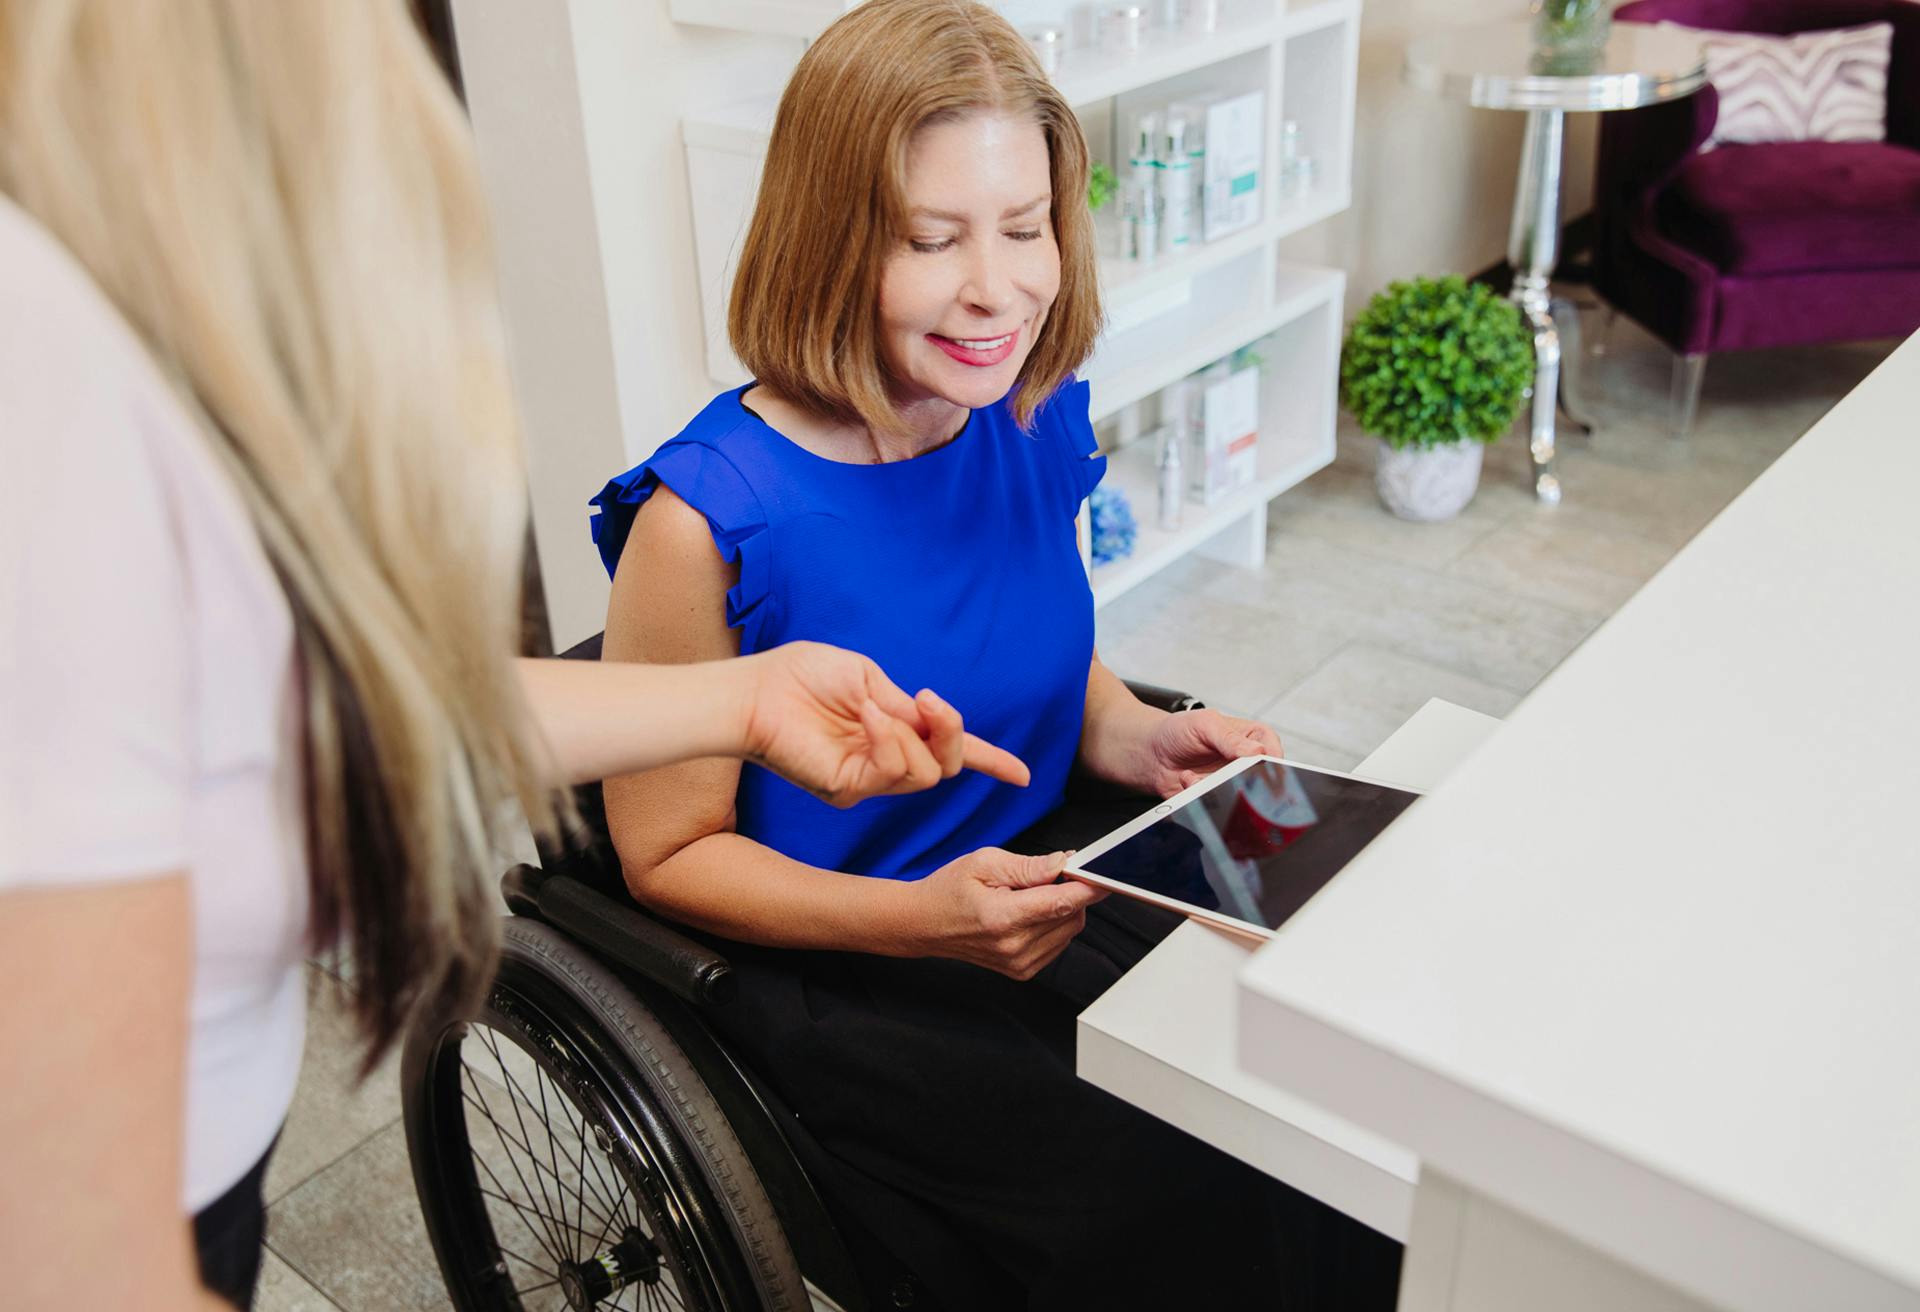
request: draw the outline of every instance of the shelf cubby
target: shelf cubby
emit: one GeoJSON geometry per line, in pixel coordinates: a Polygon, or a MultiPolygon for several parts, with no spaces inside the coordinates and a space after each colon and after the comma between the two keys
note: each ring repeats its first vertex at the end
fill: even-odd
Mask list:
{"type": "MultiPolygon", "coordinates": [[[[1242,559],[1263,548],[1266,504],[1333,460],[1338,355],[1345,276],[1338,271],[1284,264],[1277,272],[1257,318],[1244,323],[1250,334],[1217,351],[1212,348],[1230,337],[1224,333],[1168,362],[1168,369],[1154,373],[1152,387],[1133,386],[1106,395],[1132,397],[1122,405],[1149,399],[1165,386],[1249,345],[1260,357],[1260,424],[1255,482],[1208,506],[1187,502],[1178,529],[1165,531],[1157,526],[1157,429],[1110,453],[1106,484],[1125,494],[1139,528],[1133,551],[1127,558],[1093,567],[1091,575],[1097,607],[1108,603],[1191,551],[1205,550],[1236,529],[1239,540],[1227,554],[1242,559]]],[[[1101,383],[1096,378],[1094,390],[1096,415],[1102,403],[1101,383]]]]}

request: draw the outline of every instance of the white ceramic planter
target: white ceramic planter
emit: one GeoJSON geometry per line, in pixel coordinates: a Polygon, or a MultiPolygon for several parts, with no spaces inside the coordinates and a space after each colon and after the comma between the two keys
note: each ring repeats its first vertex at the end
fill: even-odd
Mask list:
{"type": "Polygon", "coordinates": [[[1381,500],[1396,516],[1412,521],[1429,522],[1449,519],[1462,511],[1475,494],[1482,463],[1483,443],[1467,439],[1441,447],[1396,449],[1377,439],[1376,489],[1381,500]]]}

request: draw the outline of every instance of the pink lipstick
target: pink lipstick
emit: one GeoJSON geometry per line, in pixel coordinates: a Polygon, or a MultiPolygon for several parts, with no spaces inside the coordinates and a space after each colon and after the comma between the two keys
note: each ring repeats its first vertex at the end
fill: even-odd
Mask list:
{"type": "Polygon", "coordinates": [[[1016,329],[1000,337],[980,339],[954,339],[931,333],[926,334],[927,339],[955,360],[971,367],[989,367],[1003,362],[1011,356],[1017,347],[1020,330],[1016,329]]]}

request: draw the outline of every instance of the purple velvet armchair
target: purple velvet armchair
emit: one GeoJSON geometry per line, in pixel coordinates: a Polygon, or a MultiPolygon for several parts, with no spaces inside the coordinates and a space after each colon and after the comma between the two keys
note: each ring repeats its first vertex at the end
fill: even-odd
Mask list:
{"type": "Polygon", "coordinates": [[[1678,23],[1703,29],[1779,34],[1889,22],[1894,25],[1885,142],[1729,144],[1700,154],[1716,120],[1718,98],[1711,85],[1690,98],[1602,118],[1595,193],[1594,287],[1608,302],[1662,339],[1677,352],[1673,397],[1677,432],[1690,428],[1709,353],[1906,335],[1920,327],[1920,3],[1915,0],[1639,0],[1616,11],[1621,21],[1678,23]]]}

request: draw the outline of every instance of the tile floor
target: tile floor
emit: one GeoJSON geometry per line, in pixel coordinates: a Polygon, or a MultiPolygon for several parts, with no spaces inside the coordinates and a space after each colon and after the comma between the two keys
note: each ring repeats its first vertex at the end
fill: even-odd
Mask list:
{"type": "MultiPolygon", "coordinates": [[[[1257,573],[1190,559],[1103,610],[1098,627],[1104,659],[1121,672],[1196,691],[1219,706],[1269,719],[1301,760],[1343,769],[1358,761],[1431,696],[1502,716],[1887,353],[1891,343],[1726,357],[1711,362],[1695,434],[1676,442],[1665,431],[1669,355],[1623,320],[1614,327],[1608,355],[1588,361],[1580,393],[1602,424],[1595,439],[1562,441],[1563,506],[1540,508],[1527,492],[1525,443],[1512,437],[1491,449],[1479,496],[1453,523],[1410,525],[1390,518],[1372,498],[1370,443],[1343,428],[1337,462],[1272,506],[1268,566],[1257,573]]],[[[316,987],[305,1070],[288,1126],[267,1180],[269,1251],[257,1306],[265,1312],[400,1312],[447,1307],[413,1196],[393,1059],[357,1086],[351,1029],[330,989],[316,987]]]]}

